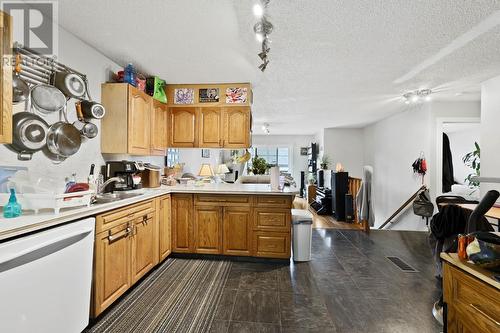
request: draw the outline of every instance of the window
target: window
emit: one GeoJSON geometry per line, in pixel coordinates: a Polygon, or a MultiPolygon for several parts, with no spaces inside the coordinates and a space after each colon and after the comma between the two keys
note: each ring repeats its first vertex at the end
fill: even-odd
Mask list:
{"type": "MultiPolygon", "coordinates": [[[[280,147],[264,146],[259,147],[253,147],[251,150],[252,158],[256,156],[264,158],[268,164],[273,165],[277,165],[280,167],[280,171],[285,172],[289,172],[290,170],[289,151],[289,147],[280,147]]],[[[251,170],[252,164],[252,159],[248,162],[248,166],[251,170]]]]}
{"type": "Polygon", "coordinates": [[[167,167],[172,167],[178,163],[179,161],[179,149],[169,148],[167,150],[167,155],[165,159],[165,163],[167,167]]]}

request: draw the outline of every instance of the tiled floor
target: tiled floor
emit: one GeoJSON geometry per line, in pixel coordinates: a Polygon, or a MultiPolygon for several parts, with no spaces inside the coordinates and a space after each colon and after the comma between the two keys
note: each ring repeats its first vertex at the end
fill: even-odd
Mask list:
{"type": "Polygon", "coordinates": [[[388,231],[374,231],[369,235],[357,231],[314,229],[313,234],[313,261],[306,263],[284,265],[234,262],[212,328],[213,332],[388,332],[441,332],[431,315],[432,304],[439,296],[434,276],[434,268],[425,233],[388,231]],[[389,255],[398,256],[417,269],[418,273],[403,273],[384,257],[389,255]]]}

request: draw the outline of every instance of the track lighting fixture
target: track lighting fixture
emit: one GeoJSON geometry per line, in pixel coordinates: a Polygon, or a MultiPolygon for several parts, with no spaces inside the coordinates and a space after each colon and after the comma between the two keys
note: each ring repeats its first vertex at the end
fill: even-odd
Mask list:
{"type": "Polygon", "coordinates": [[[259,4],[255,4],[253,7],[253,11],[254,15],[260,19],[254,26],[253,28],[257,42],[262,43],[261,52],[257,54],[263,63],[257,67],[263,72],[264,72],[267,67],[269,63],[268,54],[271,51],[269,46],[270,42],[269,36],[272,32],[274,28],[273,24],[270,22],[266,16],[266,10],[270,0],[261,0],[259,4]]]}
{"type": "Polygon", "coordinates": [[[421,89],[419,90],[411,91],[404,94],[403,93],[402,99],[406,105],[413,103],[414,104],[423,101],[430,101],[431,99],[432,90],[430,89],[421,89]]]}

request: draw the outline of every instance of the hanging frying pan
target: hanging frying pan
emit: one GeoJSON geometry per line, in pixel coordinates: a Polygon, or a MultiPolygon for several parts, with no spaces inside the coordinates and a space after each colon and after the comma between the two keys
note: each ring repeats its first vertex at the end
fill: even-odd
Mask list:
{"type": "Polygon", "coordinates": [[[58,112],[63,110],[66,105],[66,97],[60,90],[53,86],[45,84],[38,84],[31,89],[31,103],[33,108],[37,111],[43,114],[50,114],[58,112]]]}
{"type": "Polygon", "coordinates": [[[86,93],[86,85],[83,79],[80,75],[73,73],[66,72],[55,72],[53,80],[54,86],[60,90],[69,98],[75,98],[79,99],[84,97],[86,93]]]}
{"type": "Polygon", "coordinates": [[[18,153],[18,160],[31,160],[32,154],[42,149],[46,143],[46,137],[49,127],[49,125],[39,116],[29,112],[20,112],[13,115],[13,141],[9,148],[18,153]]]}
{"type": "Polygon", "coordinates": [[[13,78],[12,85],[12,89],[13,93],[12,100],[14,104],[17,104],[25,101],[29,96],[30,89],[28,85],[20,76],[22,61],[21,55],[18,53],[16,56],[16,63],[13,78]]]}

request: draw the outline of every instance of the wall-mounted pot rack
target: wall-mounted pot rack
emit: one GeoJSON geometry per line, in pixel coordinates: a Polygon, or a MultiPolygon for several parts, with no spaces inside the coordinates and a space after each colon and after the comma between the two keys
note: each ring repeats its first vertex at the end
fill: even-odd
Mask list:
{"type": "Polygon", "coordinates": [[[56,72],[66,72],[79,75],[84,80],[86,87],[86,96],[88,100],[92,101],[89,90],[88,80],[86,75],[55,60],[54,58],[45,56],[27,47],[21,46],[15,42],[14,49],[14,56],[18,54],[22,55],[22,64],[20,73],[20,77],[28,83],[33,85],[42,84],[47,84],[54,85],[53,79],[56,72]]]}

